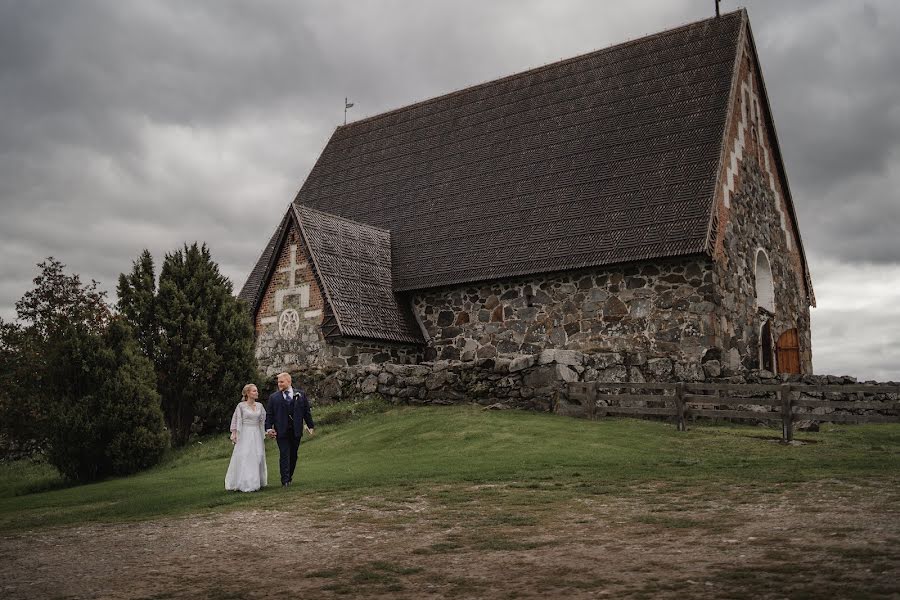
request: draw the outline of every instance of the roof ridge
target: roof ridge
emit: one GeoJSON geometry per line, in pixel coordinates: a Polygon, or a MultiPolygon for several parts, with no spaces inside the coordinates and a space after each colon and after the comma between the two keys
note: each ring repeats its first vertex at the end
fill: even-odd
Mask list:
{"type": "Polygon", "coordinates": [[[660,38],[680,32],[704,23],[746,14],[746,8],[739,8],[731,12],[723,14],[719,17],[711,17],[691,22],[654,33],[583,53],[576,56],[556,61],[472,85],[456,90],[392,109],[342,125],[337,126],[335,132],[344,130],[400,112],[464,94],[491,85],[520,78],[564,65],[578,62],[597,55],[651,40],[660,38]]]}

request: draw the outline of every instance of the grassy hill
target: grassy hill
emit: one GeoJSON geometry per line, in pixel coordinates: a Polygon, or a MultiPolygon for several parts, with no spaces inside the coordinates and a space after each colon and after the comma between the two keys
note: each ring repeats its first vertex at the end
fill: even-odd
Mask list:
{"type": "Polygon", "coordinates": [[[474,407],[391,408],[335,424],[356,412],[371,412],[372,406],[342,406],[319,410],[322,423],[314,438],[304,438],[295,485],[284,491],[277,484],[277,448],[272,441],[266,444],[271,487],[254,494],[226,493],[222,484],[232,448],[225,435],[203,440],[173,454],[163,465],[135,476],[68,488],[48,465],[22,462],[0,466],[0,531],[91,521],[139,520],[159,516],[201,512],[248,504],[264,508],[282,501],[284,495],[332,492],[347,495],[389,494],[393,490],[440,483],[507,482],[549,484],[574,492],[600,488],[609,491],[652,481],[676,485],[712,485],[735,482],[762,486],[837,477],[841,479],[892,476],[900,471],[900,425],[825,427],[821,433],[801,434],[804,445],[784,446],[775,442],[777,431],[761,428],[731,426],[695,426],[685,434],[664,423],[623,419],[590,422],[552,415],[512,411],[487,411],[474,407]]]}

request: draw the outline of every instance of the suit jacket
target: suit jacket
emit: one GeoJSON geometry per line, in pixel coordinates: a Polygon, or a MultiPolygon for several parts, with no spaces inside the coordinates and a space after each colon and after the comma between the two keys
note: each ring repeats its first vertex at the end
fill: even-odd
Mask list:
{"type": "Polygon", "coordinates": [[[274,392],[268,399],[266,410],[265,430],[274,428],[278,438],[285,439],[289,438],[290,421],[289,416],[293,415],[294,431],[294,437],[298,439],[302,437],[304,420],[309,429],[314,429],[314,422],[312,418],[309,401],[304,391],[295,389],[292,403],[293,407],[292,412],[281,391],[274,392]]]}

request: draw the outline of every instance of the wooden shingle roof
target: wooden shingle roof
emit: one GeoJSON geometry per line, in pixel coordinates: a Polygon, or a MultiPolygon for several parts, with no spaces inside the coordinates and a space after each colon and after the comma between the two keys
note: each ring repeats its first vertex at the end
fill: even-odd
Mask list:
{"type": "Polygon", "coordinates": [[[255,316],[267,283],[274,269],[277,258],[292,224],[298,229],[306,254],[312,258],[314,272],[329,312],[334,315],[339,334],[343,336],[415,344],[425,342],[421,330],[401,295],[394,292],[391,265],[391,237],[389,231],[332,215],[307,207],[292,205],[273,234],[238,297],[246,302],[255,316]]]}
{"type": "Polygon", "coordinates": [[[390,230],[394,241],[394,277],[396,290],[408,290],[519,275],[704,252],[738,42],[745,12],[739,11],[494,81],[337,128],[295,199],[296,203],[390,230]]]}
{"type": "MultiPolygon", "coordinates": [[[[412,322],[409,308],[383,292],[389,275],[393,293],[517,276],[709,252],[714,199],[737,57],[745,27],[750,31],[745,10],[730,13],[479,85],[338,127],[293,202],[299,211],[314,209],[319,220],[343,216],[348,232],[365,223],[381,244],[389,236],[391,272],[374,275],[366,295],[339,277],[342,268],[329,262],[322,270],[336,273],[333,284],[335,312],[349,323],[355,310],[366,312],[355,335],[400,341],[396,336],[422,336],[412,322]],[[380,312],[370,301],[377,297],[384,301],[380,312]]],[[[256,311],[254,287],[264,287],[266,267],[280,242],[276,231],[241,293],[256,311]]],[[[362,269],[362,262],[344,266],[362,269]]]]}
{"type": "Polygon", "coordinates": [[[340,334],[349,337],[368,338],[407,343],[420,343],[424,341],[421,330],[413,318],[410,307],[401,307],[401,300],[393,290],[391,266],[391,236],[389,231],[325,213],[306,207],[294,205],[293,209],[304,241],[313,260],[315,272],[326,299],[336,318],[340,334]]]}

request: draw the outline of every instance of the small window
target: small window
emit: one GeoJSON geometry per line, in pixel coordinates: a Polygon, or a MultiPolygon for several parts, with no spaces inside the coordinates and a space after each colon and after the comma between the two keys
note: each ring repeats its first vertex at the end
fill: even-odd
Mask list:
{"type": "Polygon", "coordinates": [[[773,340],[771,326],[771,321],[767,320],[763,322],[760,333],[760,368],[775,373],[773,345],[773,340]]]}

